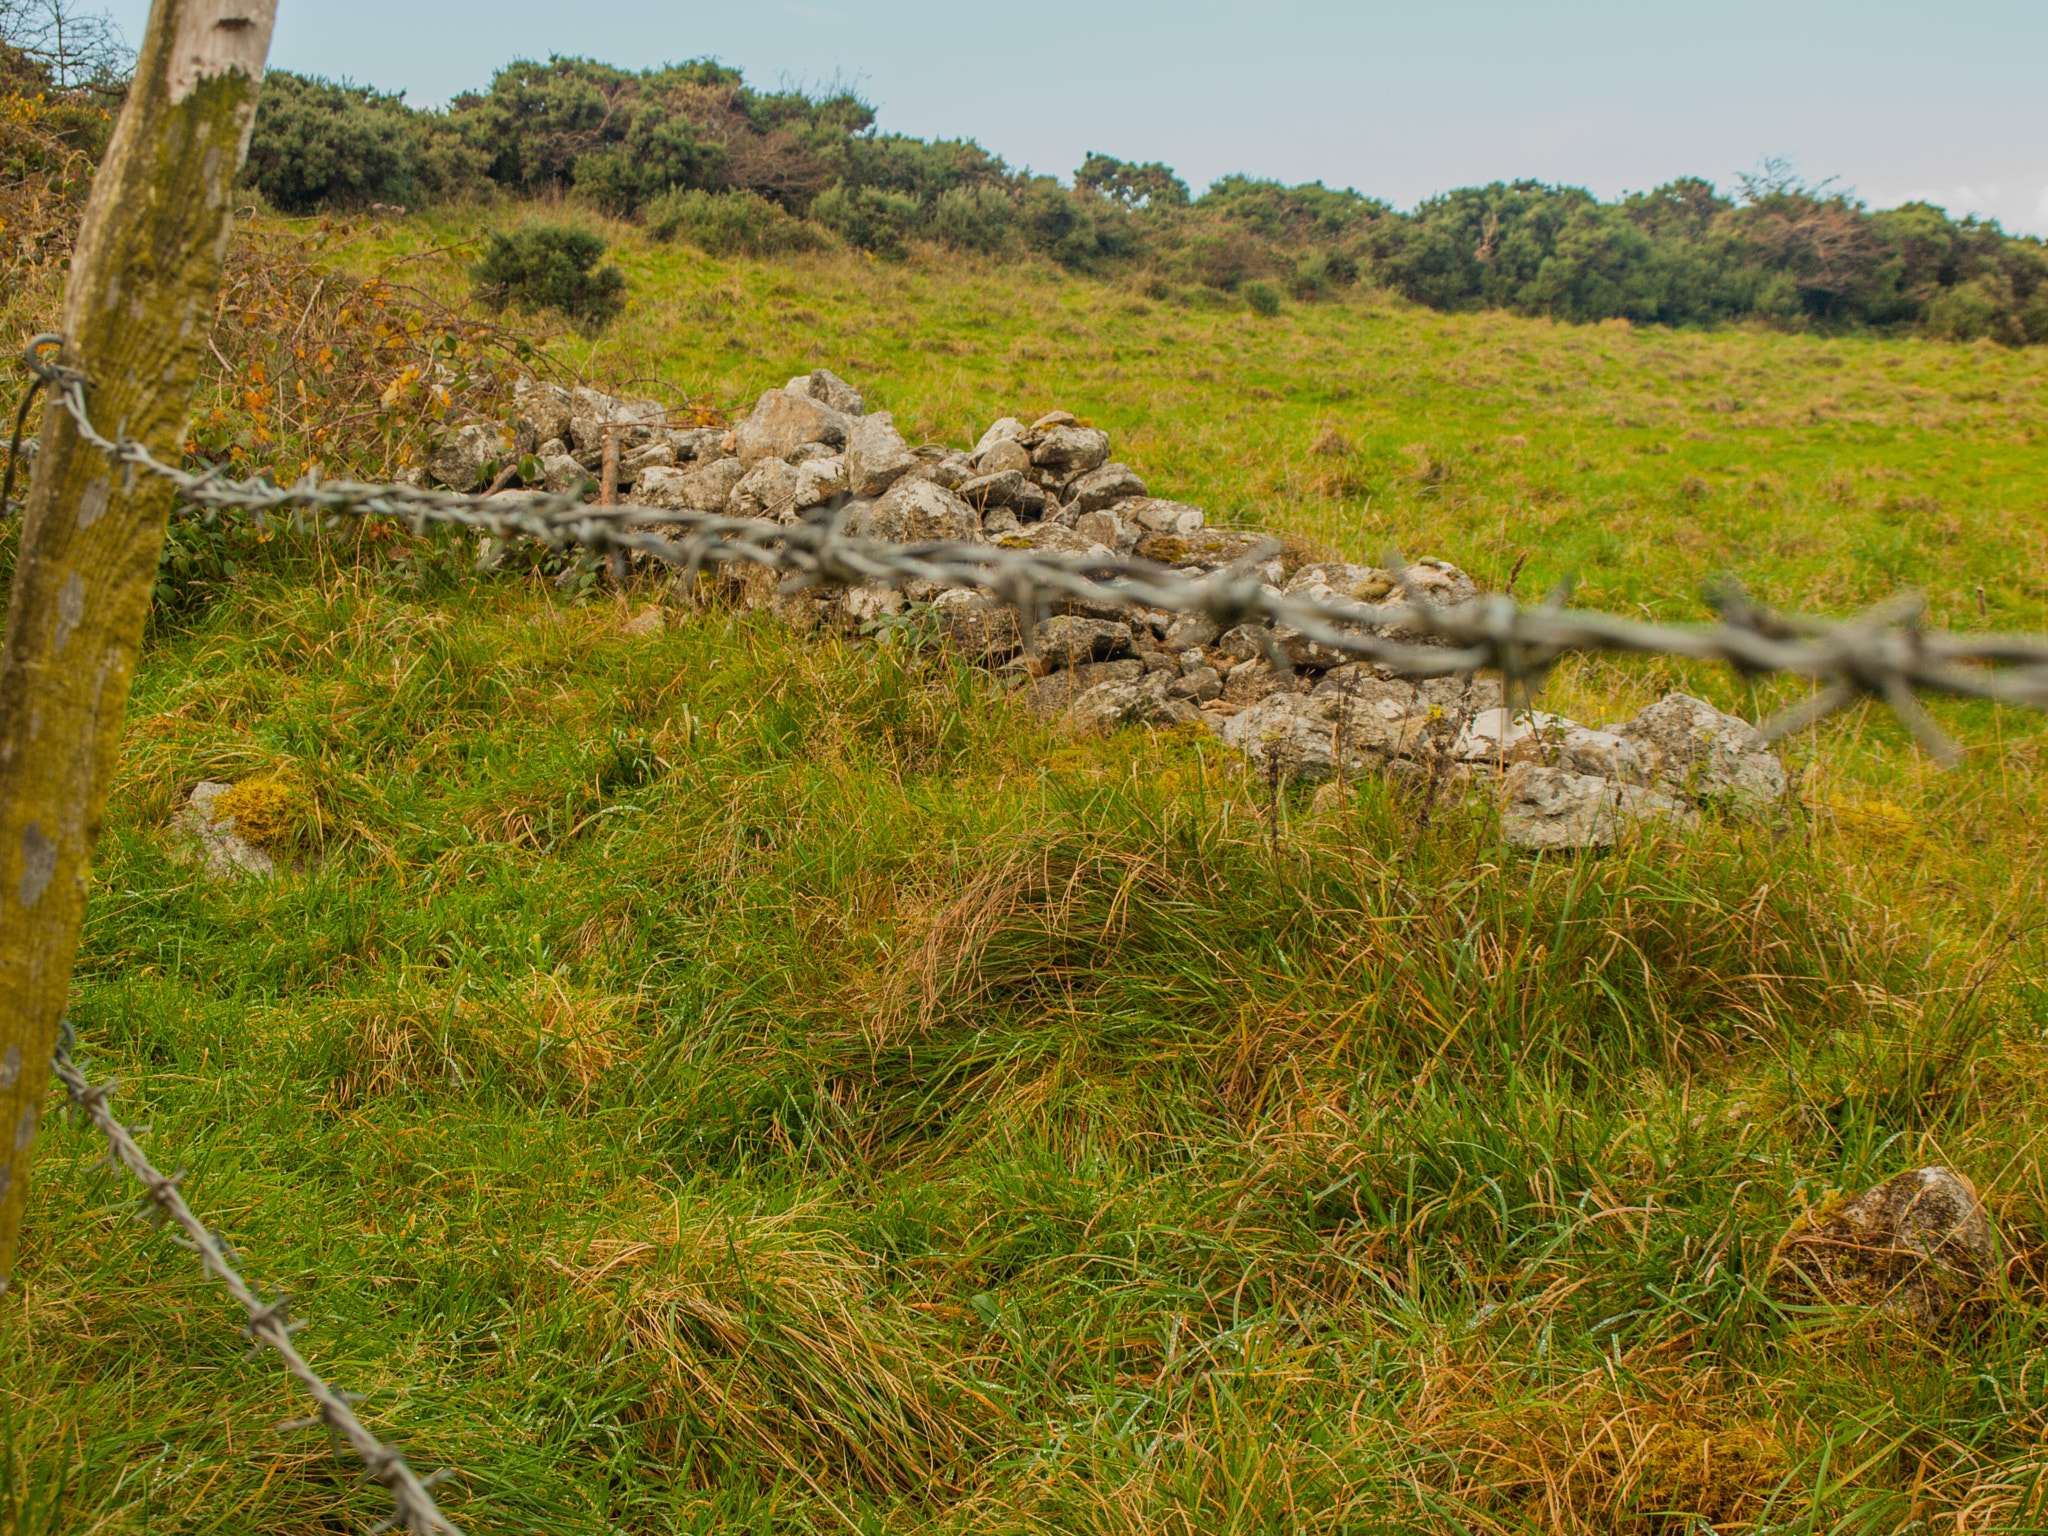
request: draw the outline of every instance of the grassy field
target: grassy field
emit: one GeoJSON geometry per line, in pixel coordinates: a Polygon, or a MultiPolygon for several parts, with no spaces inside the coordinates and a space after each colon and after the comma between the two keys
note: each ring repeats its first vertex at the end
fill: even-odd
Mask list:
{"type": "MultiPolygon", "coordinates": [[[[676,610],[657,634],[625,629],[654,595],[572,602],[533,577],[470,578],[459,559],[285,536],[208,603],[158,624],[138,685],[72,1011],[94,1065],[258,1278],[298,1297],[308,1351],[422,1467],[456,1466],[446,1506],[474,1532],[1683,1533],[2046,1530],[2044,1033],[2042,722],[1986,707],[1941,707],[1969,755],[1937,774],[1880,712],[1858,711],[1787,745],[1804,804],[1773,823],[1652,836],[1602,858],[1537,862],[1503,850],[1484,804],[1429,816],[1378,784],[1321,818],[1297,790],[1269,824],[1265,789],[1196,735],[1061,741],[945,658],[793,640],[758,618],[676,610]],[[1987,1307],[1947,1334],[1775,1302],[1763,1283],[1772,1244],[1802,1208],[1928,1161],[1965,1171],[1985,1193],[2010,1264],[1987,1307]],[[168,855],[171,808],[198,778],[269,779],[296,872],[263,885],[208,884],[168,855]]],[[[1920,586],[1937,623],[2048,630],[2048,475],[2038,457],[2048,354],[1762,333],[1673,334],[1428,313],[1370,294],[1261,319],[1224,301],[1142,294],[1040,270],[826,256],[763,266],[645,245],[618,229],[634,307],[601,340],[549,339],[564,366],[735,406],[804,367],[833,366],[917,435],[964,442],[995,414],[1067,407],[1103,426],[1155,491],[1345,550],[1445,555],[1497,586],[1526,549],[1525,594],[1575,569],[1583,604],[1694,619],[1703,581],[1729,569],[1774,602],[1838,613],[1920,586]]],[[[223,1298],[132,1210],[83,1131],[52,1128],[39,1165],[21,1284],[0,1313],[0,1530],[27,1533],[345,1531],[379,1511],[317,1437],[271,1432],[300,1408],[272,1360],[245,1362],[223,1298]]],[[[1751,715],[1790,694],[1660,664],[1570,667],[1545,702],[1598,722],[1681,684],[1751,715]]],[[[475,216],[412,222],[349,255],[456,294],[475,216]]]]}

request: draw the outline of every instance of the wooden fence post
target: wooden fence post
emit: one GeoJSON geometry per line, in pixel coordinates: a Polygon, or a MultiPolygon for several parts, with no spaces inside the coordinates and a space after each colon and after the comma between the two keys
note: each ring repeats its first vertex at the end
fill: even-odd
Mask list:
{"type": "MultiPolygon", "coordinates": [[[[53,403],[45,412],[0,654],[0,1290],[11,1278],[34,1139],[85,910],[89,865],[120,747],[125,708],[173,493],[161,480],[114,472],[103,454],[81,441],[67,414],[53,403]]],[[[87,374],[86,402],[100,431],[140,439],[164,460],[178,461],[227,243],[233,191],[246,151],[274,17],[275,0],[155,0],[125,105],[88,201],[66,290],[63,362],[87,374]]]]}

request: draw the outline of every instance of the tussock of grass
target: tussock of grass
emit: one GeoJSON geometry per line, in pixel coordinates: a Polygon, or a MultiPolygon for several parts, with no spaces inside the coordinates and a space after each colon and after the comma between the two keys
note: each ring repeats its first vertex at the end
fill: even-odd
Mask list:
{"type": "MultiPolygon", "coordinates": [[[[2038,1529],[2047,1197],[2039,1152],[2047,1028],[2038,724],[1988,709],[1945,708],[1973,761],[1937,776],[1878,713],[1856,714],[1791,746],[1803,808],[1571,861],[1507,854],[1484,802],[1431,811],[1374,781],[1327,815],[1289,788],[1275,837],[1265,786],[1199,735],[1054,739],[974,671],[897,649],[800,638],[711,606],[644,636],[524,575],[475,580],[429,541],[393,563],[322,536],[282,535],[231,588],[157,631],[139,679],[72,1011],[90,1054],[260,1280],[296,1296],[308,1350],[421,1465],[462,1467],[448,1504],[472,1531],[1676,1532],[2038,1529]],[[1925,1161],[1956,1166],[1986,1192],[2008,1263],[1986,1304],[1942,1335],[1772,1300],[1762,1270],[1798,1212],[1925,1161]],[[166,847],[172,808],[199,777],[292,786],[290,825],[317,827],[318,856],[269,884],[208,885],[166,847]]],[[[1558,566],[1581,553],[1607,600],[1678,605],[1715,548],[1744,547],[1787,595],[1847,603],[1890,584],[1859,542],[1890,525],[1900,565],[1998,575],[1997,614],[2032,616],[2030,398],[1937,406],[1944,418],[1865,446],[1952,509],[1977,471],[1937,465],[1940,442],[1986,462],[1986,503],[1953,547],[1790,419],[1801,384],[1741,450],[1778,488],[1677,497],[1726,448],[1668,431],[1669,455],[1639,455],[1590,407],[1660,358],[1701,378],[1654,386],[1672,427],[1743,369],[1792,380],[1817,347],[1850,360],[1827,380],[2027,370],[2039,360],[1894,343],[1585,332],[1358,306],[1287,310],[1258,333],[1168,303],[1077,340],[1057,325],[1124,314],[1127,294],[938,268],[754,267],[627,251],[646,263],[622,336],[698,380],[723,331],[675,324],[708,303],[750,350],[729,376],[774,383],[816,348],[925,435],[959,437],[1002,394],[1107,419],[1156,488],[1369,553],[1350,511],[1290,476],[1357,472],[1408,548],[1505,568],[1526,535],[1558,566]],[[1284,398],[1252,406],[1198,380],[1215,343],[1284,398]],[[993,308],[986,345],[941,361],[915,339],[982,336],[956,310],[975,291],[993,308]],[[1375,395],[1295,399],[1320,349],[1375,395]],[[1855,511],[1814,516],[1802,484],[1848,474],[1855,511]],[[1028,333],[1042,360],[1012,377],[1003,347],[1028,333]],[[1200,367],[1143,360],[1201,339],[1200,367]]],[[[0,1509],[12,1531],[338,1529],[376,1507],[317,1441],[268,1432],[299,1409],[183,1255],[142,1228],[82,1133],[53,1128],[37,1173],[21,1285],[0,1318],[0,1509]]],[[[1561,674],[1544,703],[1589,720],[1620,718],[1675,685],[1753,710],[1787,698],[1665,663],[1595,663],[1561,674]]]]}

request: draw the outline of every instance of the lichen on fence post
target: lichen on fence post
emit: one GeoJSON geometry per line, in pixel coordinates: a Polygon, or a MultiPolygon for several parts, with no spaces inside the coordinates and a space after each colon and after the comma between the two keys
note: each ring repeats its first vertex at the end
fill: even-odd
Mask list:
{"type": "MultiPolygon", "coordinates": [[[[157,477],[115,472],[104,453],[82,441],[67,412],[48,409],[27,503],[0,658],[0,1289],[11,1276],[32,1150],[85,909],[90,859],[100,826],[173,489],[157,477]]],[[[229,233],[233,188],[247,148],[276,0],[155,0],[124,109],[91,193],[73,259],[63,318],[63,363],[84,373],[96,418],[173,461],[179,456],[229,233]]]]}

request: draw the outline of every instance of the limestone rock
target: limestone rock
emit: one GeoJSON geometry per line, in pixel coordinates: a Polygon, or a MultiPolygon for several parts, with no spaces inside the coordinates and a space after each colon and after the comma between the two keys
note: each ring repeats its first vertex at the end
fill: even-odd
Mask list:
{"type": "Polygon", "coordinates": [[[664,435],[671,446],[678,464],[691,461],[708,462],[727,455],[721,444],[726,432],[719,427],[702,427],[667,431],[664,435]]]}
{"type": "Polygon", "coordinates": [[[956,488],[959,495],[985,512],[990,508],[1008,508],[1021,518],[1034,519],[1042,515],[1046,506],[1046,492],[1028,481],[1021,472],[1012,469],[973,477],[956,488]]]}
{"type": "Polygon", "coordinates": [[[1073,525],[1073,532],[1094,544],[1099,544],[1119,555],[1129,554],[1138,543],[1139,531],[1135,526],[1123,523],[1113,511],[1097,510],[1084,513],[1073,525]]]}
{"type": "MultiPolygon", "coordinates": [[[[1315,780],[1332,772],[1340,753],[1347,772],[1376,768],[1403,757],[1422,754],[1448,736],[1448,726],[1435,710],[1410,698],[1393,696],[1357,697],[1335,692],[1307,694],[1289,689],[1276,689],[1254,700],[1226,723],[1222,735],[1263,769],[1276,754],[1281,769],[1292,777],[1315,780]]],[[[1263,664],[1251,663],[1232,671],[1233,681],[1238,673],[1263,664]]],[[[1222,697],[1232,703],[1228,682],[1222,697]]]]}
{"type": "Polygon", "coordinates": [[[1030,451],[1016,438],[1002,438],[973,455],[977,475],[992,475],[1013,472],[1023,475],[1028,474],[1032,467],[1030,451]]]}
{"type": "Polygon", "coordinates": [[[1105,660],[1130,654],[1133,646],[1132,628],[1128,622],[1069,616],[1054,616],[1039,623],[1029,638],[1029,653],[1060,665],[1073,666],[1085,661],[1105,660]]]}
{"type": "Polygon", "coordinates": [[[622,454],[648,442],[658,433],[665,435],[666,406],[652,399],[618,399],[584,386],[572,391],[570,439],[578,456],[602,456],[604,432],[609,425],[615,430],[622,454]]]}
{"type": "MultiPolygon", "coordinates": [[[[1339,646],[1312,639],[1291,625],[1275,625],[1274,639],[1295,665],[1316,668],[1336,668],[1354,660],[1355,653],[1339,646]]],[[[1332,625],[1342,633],[1355,632],[1364,638],[1398,631],[1405,609],[1364,605],[1357,607],[1362,616],[1357,623],[1337,622],[1332,625]]],[[[1340,589],[1320,583],[1301,585],[1298,576],[1286,589],[1290,595],[1303,597],[1310,601],[1342,607],[1354,606],[1340,589]]]]}
{"type": "Polygon", "coordinates": [[[1300,567],[1287,582],[1284,590],[1290,595],[1306,593],[1318,588],[1325,589],[1336,599],[1356,604],[1380,604],[1390,599],[1399,600],[1401,593],[1391,574],[1383,569],[1336,561],[1311,563],[1300,567]]]}
{"type": "Polygon", "coordinates": [[[654,440],[621,458],[619,466],[619,483],[624,486],[634,483],[639,475],[648,469],[673,466],[675,459],[673,447],[664,440],[654,440]]]}
{"type": "Polygon", "coordinates": [[[735,457],[716,460],[685,473],[683,503],[687,509],[706,512],[724,511],[732,490],[745,475],[746,467],[740,459],[735,457]]]}
{"type": "Polygon", "coordinates": [[[269,854],[237,834],[234,816],[216,816],[213,803],[233,787],[227,784],[209,781],[196,785],[175,819],[186,840],[186,857],[198,859],[208,877],[234,880],[245,876],[268,877],[275,873],[275,865],[269,854]]]}
{"type": "Polygon", "coordinates": [[[1928,1328],[1942,1324],[1997,1271],[1997,1244],[1971,1181],[1942,1166],[1912,1169],[1852,1198],[1822,1207],[1802,1217],[1779,1243],[1769,1265],[1769,1289],[1790,1302],[1853,1307],[1908,1319],[1928,1328]]]}
{"type": "Polygon", "coordinates": [[[956,490],[975,477],[973,461],[965,454],[957,450],[941,449],[934,451],[921,448],[912,451],[921,462],[909,474],[938,485],[947,490],[956,490]]]}
{"type": "Polygon", "coordinates": [[[1569,723],[1556,744],[1557,764],[1575,773],[1606,778],[1633,784],[1649,784],[1652,778],[1650,756],[1637,741],[1604,731],[1569,723]]]}
{"type": "Polygon", "coordinates": [[[1510,712],[1501,706],[1480,711],[1463,728],[1452,747],[1453,755],[1463,762],[1506,766],[1518,762],[1552,762],[1566,732],[1579,727],[1562,717],[1541,712],[1523,711],[1510,712]]]}
{"type": "MultiPolygon", "coordinates": [[[[1252,702],[1225,721],[1220,729],[1223,741],[1243,753],[1263,772],[1273,767],[1288,778],[1312,781],[1326,777],[1334,770],[1337,751],[1335,721],[1309,697],[1291,692],[1277,692],[1252,702]]],[[[1347,767],[1363,768],[1366,754],[1345,748],[1347,767]]]]}
{"type": "MultiPolygon", "coordinates": [[[[1142,662],[1133,656],[1116,660],[1087,663],[1039,677],[1033,685],[1030,700],[1034,712],[1043,720],[1054,720],[1087,692],[1105,684],[1135,684],[1144,682],[1149,677],[1142,662]]],[[[1159,692],[1164,696],[1163,684],[1159,692]]]]}
{"type": "Polygon", "coordinates": [[[531,446],[522,441],[519,445],[523,451],[537,451],[540,445],[552,439],[569,440],[573,410],[573,397],[567,389],[529,376],[522,376],[513,385],[513,402],[519,418],[518,436],[523,439],[531,433],[531,446]]]}
{"type": "Polygon", "coordinates": [[[845,461],[843,455],[803,459],[796,466],[797,481],[791,508],[793,513],[800,513],[810,508],[824,504],[845,493],[847,489],[845,461]]]}
{"type": "Polygon", "coordinates": [[[1005,662],[1023,650],[1022,624],[1016,608],[986,593],[965,589],[952,589],[938,595],[933,604],[943,634],[949,645],[974,661],[990,664],[1005,662]]]}
{"type": "Polygon", "coordinates": [[[847,436],[845,453],[848,489],[856,497],[878,497],[903,476],[917,467],[919,462],[905,444],[889,412],[877,412],[855,420],[847,436]]]}
{"type": "Polygon", "coordinates": [[[864,397],[845,381],[829,370],[820,368],[792,378],[784,387],[786,392],[804,396],[848,417],[858,417],[864,413],[864,397]]]}
{"type": "Polygon", "coordinates": [[[1054,427],[1046,433],[1030,456],[1033,466],[1064,478],[1097,468],[1107,462],[1110,444],[1108,434],[1098,429],[1064,425],[1054,427]]]}
{"type": "Polygon", "coordinates": [[[515,456],[515,444],[497,425],[473,423],[455,429],[427,458],[425,466],[430,479],[456,492],[474,492],[485,483],[487,469],[499,468],[515,456]]]}
{"type": "Polygon", "coordinates": [[[1005,547],[1031,549],[1043,553],[1084,555],[1091,554],[1109,555],[1114,552],[1057,522],[1043,521],[1026,525],[1003,540],[1005,547]]]}
{"type": "Polygon", "coordinates": [[[1238,661],[1246,661],[1265,655],[1265,641],[1267,633],[1262,625],[1248,622],[1236,626],[1220,635],[1207,647],[1219,655],[1238,661]]]}
{"type": "Polygon", "coordinates": [[[1502,839],[1511,846],[1532,850],[1556,850],[1612,846],[1631,823],[1646,819],[1663,820],[1681,827],[1697,823],[1697,813],[1679,800],[1656,790],[1524,761],[1510,769],[1504,782],[1505,795],[1501,818],[1502,839]]]}
{"type": "Polygon", "coordinates": [[[1741,810],[1758,811],[1783,797],[1787,785],[1785,771],[1757,729],[1738,718],[1721,712],[1698,698],[1673,692],[1626,722],[1607,728],[1614,735],[1638,743],[1649,758],[1650,773],[1659,784],[1673,787],[1703,801],[1719,801],[1741,810]]]}
{"type": "Polygon", "coordinates": [[[820,442],[836,447],[847,444],[851,418],[807,396],[777,389],[763,392],[752,412],[734,428],[733,448],[737,457],[748,466],[770,457],[786,460],[802,444],[820,442]]]}
{"type": "Polygon", "coordinates": [[[1454,738],[1468,722],[1502,706],[1502,685],[1498,679],[1454,676],[1414,679],[1383,675],[1369,663],[1352,663],[1327,671],[1313,687],[1314,694],[1339,693],[1365,704],[1390,699],[1400,704],[1404,712],[1433,715],[1444,722],[1454,738]]]}
{"type": "Polygon", "coordinates": [[[1120,518],[1133,523],[1146,532],[1185,539],[1199,532],[1204,527],[1204,514],[1201,509],[1187,504],[1146,496],[1141,493],[1114,507],[1120,518]]]}
{"type": "Polygon", "coordinates": [[[998,443],[1023,437],[1025,429],[1015,417],[1003,417],[991,424],[978,440],[971,452],[971,456],[978,459],[998,443]]]}
{"type": "Polygon", "coordinates": [[[1304,693],[1307,689],[1291,669],[1275,669],[1265,658],[1257,658],[1234,665],[1224,678],[1222,697],[1224,701],[1236,704],[1250,704],[1276,693],[1304,693]]]}
{"type": "Polygon", "coordinates": [[[726,509],[731,516],[786,521],[794,521],[794,505],[799,483],[799,470],[778,457],[767,457],[756,461],[734,485],[728,496],[726,509]]]}
{"type": "Polygon", "coordinates": [[[738,458],[724,458],[689,469],[659,468],[648,470],[635,485],[635,503],[660,508],[715,513],[723,512],[733,489],[748,471],[738,458]]]}
{"type": "MultiPolygon", "coordinates": [[[[1078,506],[1083,514],[1114,507],[1117,503],[1146,496],[1145,485],[1128,466],[1118,462],[1111,462],[1083,472],[1068,481],[1064,489],[1063,502],[1078,506]]],[[[1137,536],[1135,531],[1131,540],[1134,546],[1137,536]]]]}
{"type": "Polygon", "coordinates": [[[557,494],[572,494],[590,481],[589,474],[574,457],[563,454],[542,457],[543,485],[547,491],[557,494]]]}
{"type": "MultiPolygon", "coordinates": [[[[1434,557],[1425,557],[1412,563],[1405,572],[1407,586],[1414,589],[1416,595],[1439,606],[1457,606],[1477,597],[1477,583],[1465,572],[1448,562],[1434,557]]],[[[1397,596],[1402,594],[1397,584],[1397,596]]]]}
{"type": "Polygon", "coordinates": [[[1121,725],[1147,722],[1159,716],[1167,702],[1163,679],[1155,674],[1129,680],[1107,681],[1093,685],[1074,699],[1058,720],[1059,728],[1072,735],[1103,734],[1121,725]]]}
{"type": "Polygon", "coordinates": [[[1026,436],[1039,437],[1053,429],[1077,425],[1077,418],[1072,414],[1063,410],[1053,410],[1037,418],[1026,431],[1026,436]]]}
{"type": "MultiPolygon", "coordinates": [[[[925,480],[900,479],[884,494],[861,512],[856,530],[861,537],[897,542],[954,541],[980,541],[980,520],[973,508],[954,494],[925,480]]],[[[856,473],[851,449],[847,455],[849,476],[856,473]]],[[[886,420],[885,412],[863,421],[886,420]]]]}

